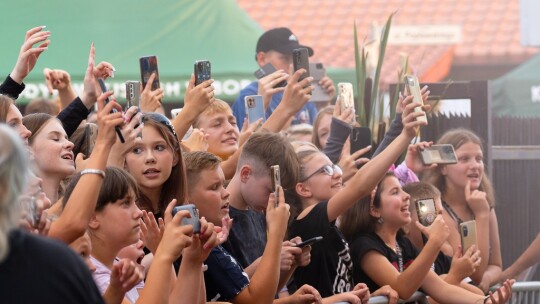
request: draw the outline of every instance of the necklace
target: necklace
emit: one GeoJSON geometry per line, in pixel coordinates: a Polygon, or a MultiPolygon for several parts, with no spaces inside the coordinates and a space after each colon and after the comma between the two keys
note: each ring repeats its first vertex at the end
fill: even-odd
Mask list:
{"type": "MultiPolygon", "coordinates": [[[[460,224],[464,222],[450,206],[444,201],[442,201],[443,208],[446,210],[456,223],[459,228],[459,226],[460,224]]],[[[474,215],[473,218],[474,220],[474,215]]]]}

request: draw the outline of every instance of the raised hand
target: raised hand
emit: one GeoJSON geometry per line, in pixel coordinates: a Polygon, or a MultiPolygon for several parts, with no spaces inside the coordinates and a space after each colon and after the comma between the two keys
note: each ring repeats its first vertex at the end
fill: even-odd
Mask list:
{"type": "Polygon", "coordinates": [[[318,83],[326,92],[329,96],[329,99],[332,100],[335,96],[336,91],[332,80],[328,76],[324,76],[318,83]]]}
{"type": "Polygon", "coordinates": [[[334,105],[333,117],[342,121],[348,124],[351,124],[355,119],[355,109],[351,107],[347,107],[344,111],[341,111],[341,100],[339,96],[337,97],[335,107],[334,105]]]}
{"type": "Polygon", "coordinates": [[[94,73],[95,63],[94,59],[95,57],[95,47],[93,42],[91,45],[88,61],[87,69],[85,73],[83,90],[81,94],[80,98],[87,108],[93,106],[97,99],[99,93],[98,88],[97,79],[94,73]]]}
{"type": "Polygon", "coordinates": [[[489,292],[489,299],[484,303],[497,304],[507,303],[512,293],[512,286],[515,282],[515,280],[506,280],[502,285],[502,286],[497,289],[495,293],[489,292]]]}
{"type": "Polygon", "coordinates": [[[133,288],[139,283],[143,280],[144,276],[140,270],[136,263],[128,259],[121,259],[118,263],[114,264],[111,272],[110,283],[109,288],[112,288],[121,293],[124,294],[133,288]]]}
{"type": "Polygon", "coordinates": [[[192,236],[192,244],[186,248],[183,254],[183,257],[197,263],[203,263],[208,257],[212,249],[218,245],[219,245],[219,240],[216,232],[214,228],[214,224],[207,222],[203,216],[200,220],[201,226],[201,233],[192,236]]]}
{"type": "Polygon", "coordinates": [[[184,249],[192,244],[193,229],[193,225],[182,225],[182,219],[191,217],[190,213],[186,210],[182,210],[176,213],[174,217],[172,215],[172,211],[176,204],[176,199],[173,199],[166,208],[164,216],[165,224],[165,230],[161,241],[156,251],[155,256],[161,255],[162,256],[171,263],[179,257],[184,249]]]}
{"type": "Polygon", "coordinates": [[[125,158],[126,154],[130,151],[136,143],[137,139],[140,138],[144,124],[140,122],[142,114],[136,106],[132,106],[126,111],[125,115],[125,124],[121,127],[121,131],[125,141],[124,143],[117,141],[115,143],[112,147],[107,161],[107,165],[122,168],[124,167],[125,158]]]}
{"type": "Polygon", "coordinates": [[[484,191],[476,190],[471,191],[470,186],[471,182],[468,180],[465,187],[465,198],[469,207],[475,216],[475,218],[481,215],[485,215],[490,212],[490,208],[489,203],[487,200],[487,195],[484,191]]]}
{"type": "Polygon", "coordinates": [[[287,227],[288,220],[290,215],[289,211],[290,207],[285,201],[283,190],[281,186],[279,186],[277,191],[278,193],[278,197],[276,197],[275,193],[271,193],[269,199],[266,211],[266,219],[268,230],[268,234],[281,239],[284,237],[287,227]]]}
{"type": "Polygon", "coordinates": [[[26,31],[25,39],[20,49],[19,55],[15,66],[9,76],[17,83],[21,84],[34,67],[39,57],[48,47],[50,40],[46,40],[50,37],[50,31],[42,31],[46,26],[39,26],[26,31]],[[36,43],[40,43],[37,47],[33,47],[36,43]]]}
{"type": "Polygon", "coordinates": [[[313,77],[307,77],[299,82],[298,80],[302,74],[306,73],[306,69],[299,69],[289,78],[287,86],[285,88],[284,94],[280,105],[283,104],[289,111],[290,115],[294,115],[296,113],[308,102],[311,97],[311,92],[315,89],[311,84],[313,77]]]}
{"type": "Polygon", "coordinates": [[[118,104],[114,98],[107,104],[105,106],[105,100],[108,98],[113,96],[113,91],[108,91],[110,92],[105,92],[99,96],[98,100],[98,104],[97,121],[99,131],[96,140],[96,144],[101,143],[111,146],[116,142],[116,135],[115,126],[121,126],[124,122],[124,118],[122,114],[122,107],[118,104]],[[114,109],[118,111],[114,113],[110,113],[114,109]]]}
{"type": "Polygon", "coordinates": [[[280,259],[280,270],[283,272],[289,271],[293,266],[294,268],[298,255],[299,257],[302,253],[302,249],[298,247],[295,246],[297,242],[289,241],[284,241],[282,244],[281,254],[280,259]]]}
{"type": "Polygon", "coordinates": [[[70,75],[67,71],[58,69],[54,69],[44,68],[43,73],[45,77],[45,80],[49,95],[53,95],[54,90],[60,91],[69,88],[71,84],[71,80],[70,75]]]}
{"type": "Polygon", "coordinates": [[[417,221],[414,223],[421,232],[423,234],[427,237],[429,241],[433,240],[437,245],[440,248],[444,243],[447,239],[450,233],[449,227],[445,222],[442,215],[438,214],[433,223],[428,227],[424,226],[417,221]]]}
{"type": "Polygon", "coordinates": [[[186,90],[184,101],[184,106],[183,111],[192,111],[195,116],[197,116],[205,110],[211,103],[215,101],[214,90],[214,85],[213,87],[214,80],[210,79],[203,82],[196,86],[195,85],[195,76],[192,74],[186,90]]]}
{"type": "Polygon", "coordinates": [[[152,253],[156,252],[165,230],[165,224],[163,219],[161,218],[156,219],[152,212],[147,212],[143,210],[143,214],[141,226],[141,237],[146,246],[152,253]]]}
{"type": "Polygon", "coordinates": [[[472,275],[480,265],[481,261],[480,252],[473,244],[463,255],[461,246],[458,246],[458,249],[456,250],[452,259],[451,266],[448,275],[454,277],[456,282],[461,282],[463,279],[472,275]]]}
{"type": "Polygon", "coordinates": [[[427,125],[427,122],[423,121],[418,121],[417,118],[426,114],[424,111],[430,110],[430,105],[426,105],[422,106],[419,102],[413,102],[413,96],[408,96],[404,98],[402,103],[404,107],[403,115],[402,120],[404,127],[402,133],[406,134],[410,138],[415,137],[418,133],[419,127],[423,125],[427,125]],[[414,112],[415,107],[422,107],[423,111],[414,112]]]}
{"type": "Polygon", "coordinates": [[[437,167],[438,164],[424,165],[421,159],[420,152],[429,147],[434,143],[432,142],[421,142],[409,145],[405,159],[405,165],[417,175],[425,170],[429,170],[437,167]]]}
{"type": "Polygon", "coordinates": [[[343,174],[342,178],[344,183],[350,178],[355,175],[359,167],[369,161],[370,158],[360,157],[365,154],[371,150],[371,146],[368,146],[357,151],[351,154],[350,151],[350,141],[351,140],[347,139],[343,147],[342,153],[338,165],[341,169],[342,167],[343,174]]]}
{"type": "Polygon", "coordinates": [[[152,91],[151,88],[151,84],[154,80],[157,74],[152,73],[148,80],[147,84],[144,88],[141,93],[140,106],[142,112],[156,112],[162,105],[161,100],[164,96],[162,87],[152,91]]]}
{"type": "Polygon", "coordinates": [[[190,152],[199,151],[207,151],[208,147],[208,142],[207,142],[209,135],[204,133],[204,129],[202,129],[194,128],[193,130],[187,139],[183,141],[182,142],[183,145],[188,148],[190,152]]]}
{"type": "Polygon", "coordinates": [[[270,103],[272,96],[276,93],[285,91],[285,87],[276,87],[276,85],[282,82],[287,80],[289,76],[287,73],[282,70],[278,70],[263,77],[258,80],[258,95],[261,95],[263,97],[263,101],[264,109],[266,110],[270,103]]]}
{"type": "Polygon", "coordinates": [[[233,223],[233,219],[228,217],[222,217],[222,226],[220,227],[215,226],[215,228],[214,228],[218,234],[218,239],[219,245],[221,245],[227,241],[230,231],[232,228],[233,223]]]}
{"type": "Polygon", "coordinates": [[[259,119],[251,124],[248,124],[248,122],[247,118],[245,118],[243,123],[242,128],[240,131],[238,142],[239,147],[242,147],[243,145],[256,130],[261,126],[262,122],[262,118],[259,119]]]}

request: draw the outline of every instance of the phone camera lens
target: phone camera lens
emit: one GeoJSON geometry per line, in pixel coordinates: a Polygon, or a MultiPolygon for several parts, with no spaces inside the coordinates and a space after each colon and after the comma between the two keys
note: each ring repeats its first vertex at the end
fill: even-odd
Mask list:
{"type": "Polygon", "coordinates": [[[465,227],[463,227],[463,234],[466,238],[468,235],[468,229],[465,225],[465,227]]]}

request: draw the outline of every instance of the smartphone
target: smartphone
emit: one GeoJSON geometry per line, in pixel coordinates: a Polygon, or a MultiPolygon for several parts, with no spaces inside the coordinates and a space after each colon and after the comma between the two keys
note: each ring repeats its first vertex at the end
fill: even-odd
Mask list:
{"type": "MultiPolygon", "coordinates": [[[[413,96],[413,101],[416,102],[421,103],[423,106],[423,101],[419,82],[417,77],[412,75],[405,75],[405,81],[404,79],[406,89],[407,89],[408,94],[413,96]]],[[[417,117],[417,121],[423,121],[427,122],[427,117],[425,114],[422,116],[417,117]]],[[[424,111],[420,108],[422,107],[417,107],[414,109],[416,113],[417,112],[424,111]]]]}
{"type": "Polygon", "coordinates": [[[353,86],[351,83],[345,82],[342,82],[338,83],[338,95],[340,99],[341,103],[341,112],[345,111],[346,108],[353,108],[354,110],[354,99],[353,86]]]}
{"type": "Polygon", "coordinates": [[[309,69],[310,73],[313,78],[312,86],[314,86],[314,90],[312,91],[312,95],[309,101],[314,102],[326,102],[330,101],[330,97],[324,88],[323,88],[318,84],[321,79],[325,77],[326,71],[322,63],[309,63],[309,69]]]}
{"type": "Polygon", "coordinates": [[[259,119],[262,118],[264,122],[265,120],[265,114],[263,102],[263,99],[261,95],[247,95],[249,96],[245,96],[245,106],[247,110],[247,113],[248,123],[251,124],[255,122],[259,119]]]}
{"type": "Polygon", "coordinates": [[[425,199],[419,199],[415,201],[416,209],[418,217],[418,221],[424,226],[428,227],[433,223],[437,215],[437,212],[434,199],[432,198],[427,198],[425,199]]]}
{"type": "Polygon", "coordinates": [[[173,119],[181,112],[183,108],[173,108],[175,109],[171,109],[171,118],[173,119]]]}
{"type": "MultiPolygon", "coordinates": [[[[115,126],[115,130],[121,142],[121,143],[125,143],[125,140],[121,132],[121,130],[119,126],[115,126]]],[[[103,93],[107,92],[107,88],[102,78],[98,78],[98,82],[103,93]]],[[[110,101],[108,97],[105,100],[105,105],[107,105],[110,101]]],[[[113,108],[114,109],[110,112],[112,113],[116,113],[117,111],[117,110],[113,108]]]]}
{"type": "Polygon", "coordinates": [[[136,106],[139,107],[140,99],[140,91],[141,83],[138,81],[128,81],[125,83],[126,87],[126,99],[127,103],[126,107],[129,108],[132,106],[136,106]]]}
{"type": "MultiPolygon", "coordinates": [[[[265,64],[265,65],[254,72],[254,76],[258,79],[262,78],[266,76],[275,72],[276,70],[276,68],[270,63],[265,64]]],[[[285,87],[287,84],[288,83],[284,80],[274,86],[275,87],[285,87]]]]}
{"type": "MultiPolygon", "coordinates": [[[[370,128],[366,127],[353,127],[350,136],[350,153],[352,154],[359,150],[364,148],[372,144],[372,136],[370,128]]],[[[372,154],[372,149],[361,156],[364,157],[371,158],[372,154]]]]}
{"type": "Polygon", "coordinates": [[[449,144],[441,144],[439,145],[433,145],[424,149],[420,153],[421,159],[424,165],[439,164],[457,164],[457,157],[453,145],[449,144]]]}
{"type": "Polygon", "coordinates": [[[293,50],[293,62],[294,70],[295,72],[300,69],[305,69],[306,73],[302,74],[299,79],[298,81],[301,81],[306,78],[310,76],[309,63],[309,52],[307,48],[299,48],[293,50]]]}
{"type": "Polygon", "coordinates": [[[155,72],[155,77],[151,85],[151,91],[158,89],[160,86],[158,67],[157,60],[157,56],[151,55],[153,56],[148,56],[140,57],[139,62],[140,60],[140,66],[141,80],[143,88],[144,89],[151,75],[155,72]]]}
{"type": "Polygon", "coordinates": [[[271,174],[272,188],[275,194],[276,197],[275,204],[277,208],[279,195],[278,191],[278,187],[281,186],[280,177],[280,169],[279,165],[273,165],[275,166],[271,166],[271,174]]]}
{"type": "Polygon", "coordinates": [[[194,63],[194,65],[195,85],[198,85],[203,82],[207,80],[211,79],[211,66],[210,61],[206,60],[199,60],[194,63]]]}
{"type": "Polygon", "coordinates": [[[314,237],[302,242],[295,245],[294,247],[298,247],[303,248],[305,247],[313,244],[323,240],[323,237],[321,236],[316,236],[318,237],[314,237]]]}
{"type": "Polygon", "coordinates": [[[183,218],[182,221],[181,225],[192,225],[193,227],[193,231],[195,234],[200,233],[201,227],[199,216],[196,206],[193,204],[188,204],[186,205],[178,206],[174,207],[172,212],[173,216],[174,217],[178,211],[187,210],[188,210],[191,216],[191,218],[183,218]]]}
{"type": "Polygon", "coordinates": [[[477,245],[476,223],[475,219],[470,221],[464,222],[459,225],[460,231],[462,250],[463,254],[464,253],[473,245],[477,245]]]}

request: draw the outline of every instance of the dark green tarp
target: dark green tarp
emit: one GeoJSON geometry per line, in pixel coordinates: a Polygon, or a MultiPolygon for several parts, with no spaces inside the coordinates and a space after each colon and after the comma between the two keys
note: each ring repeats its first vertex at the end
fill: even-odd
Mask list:
{"type": "Polygon", "coordinates": [[[500,116],[535,117],[540,117],[540,55],[537,55],[505,75],[495,80],[491,81],[490,85],[492,100],[492,105],[493,115],[500,116]]]}
{"type": "MultiPolygon", "coordinates": [[[[14,65],[26,30],[35,26],[46,25],[51,32],[51,43],[49,49],[43,54],[34,70],[25,81],[27,88],[21,96],[22,104],[35,97],[46,96],[47,92],[42,71],[45,67],[63,69],[70,73],[76,91],[81,88],[91,41],[96,45],[96,61],[110,61],[116,68],[115,78],[107,81],[108,86],[113,89],[121,102],[125,97],[124,81],[140,79],[138,59],[144,55],[157,55],[162,86],[165,91],[165,102],[182,101],[187,82],[193,70],[194,60],[207,59],[212,62],[212,72],[218,97],[231,101],[235,98],[241,88],[254,80],[253,73],[258,67],[254,59],[256,42],[263,30],[232,0],[163,0],[141,1],[114,0],[104,1],[57,0],[43,1],[17,0],[2,3],[0,18],[2,37],[0,75],[7,75],[14,65]]],[[[328,72],[335,81],[354,81],[352,70],[332,70],[328,72]]]]}

